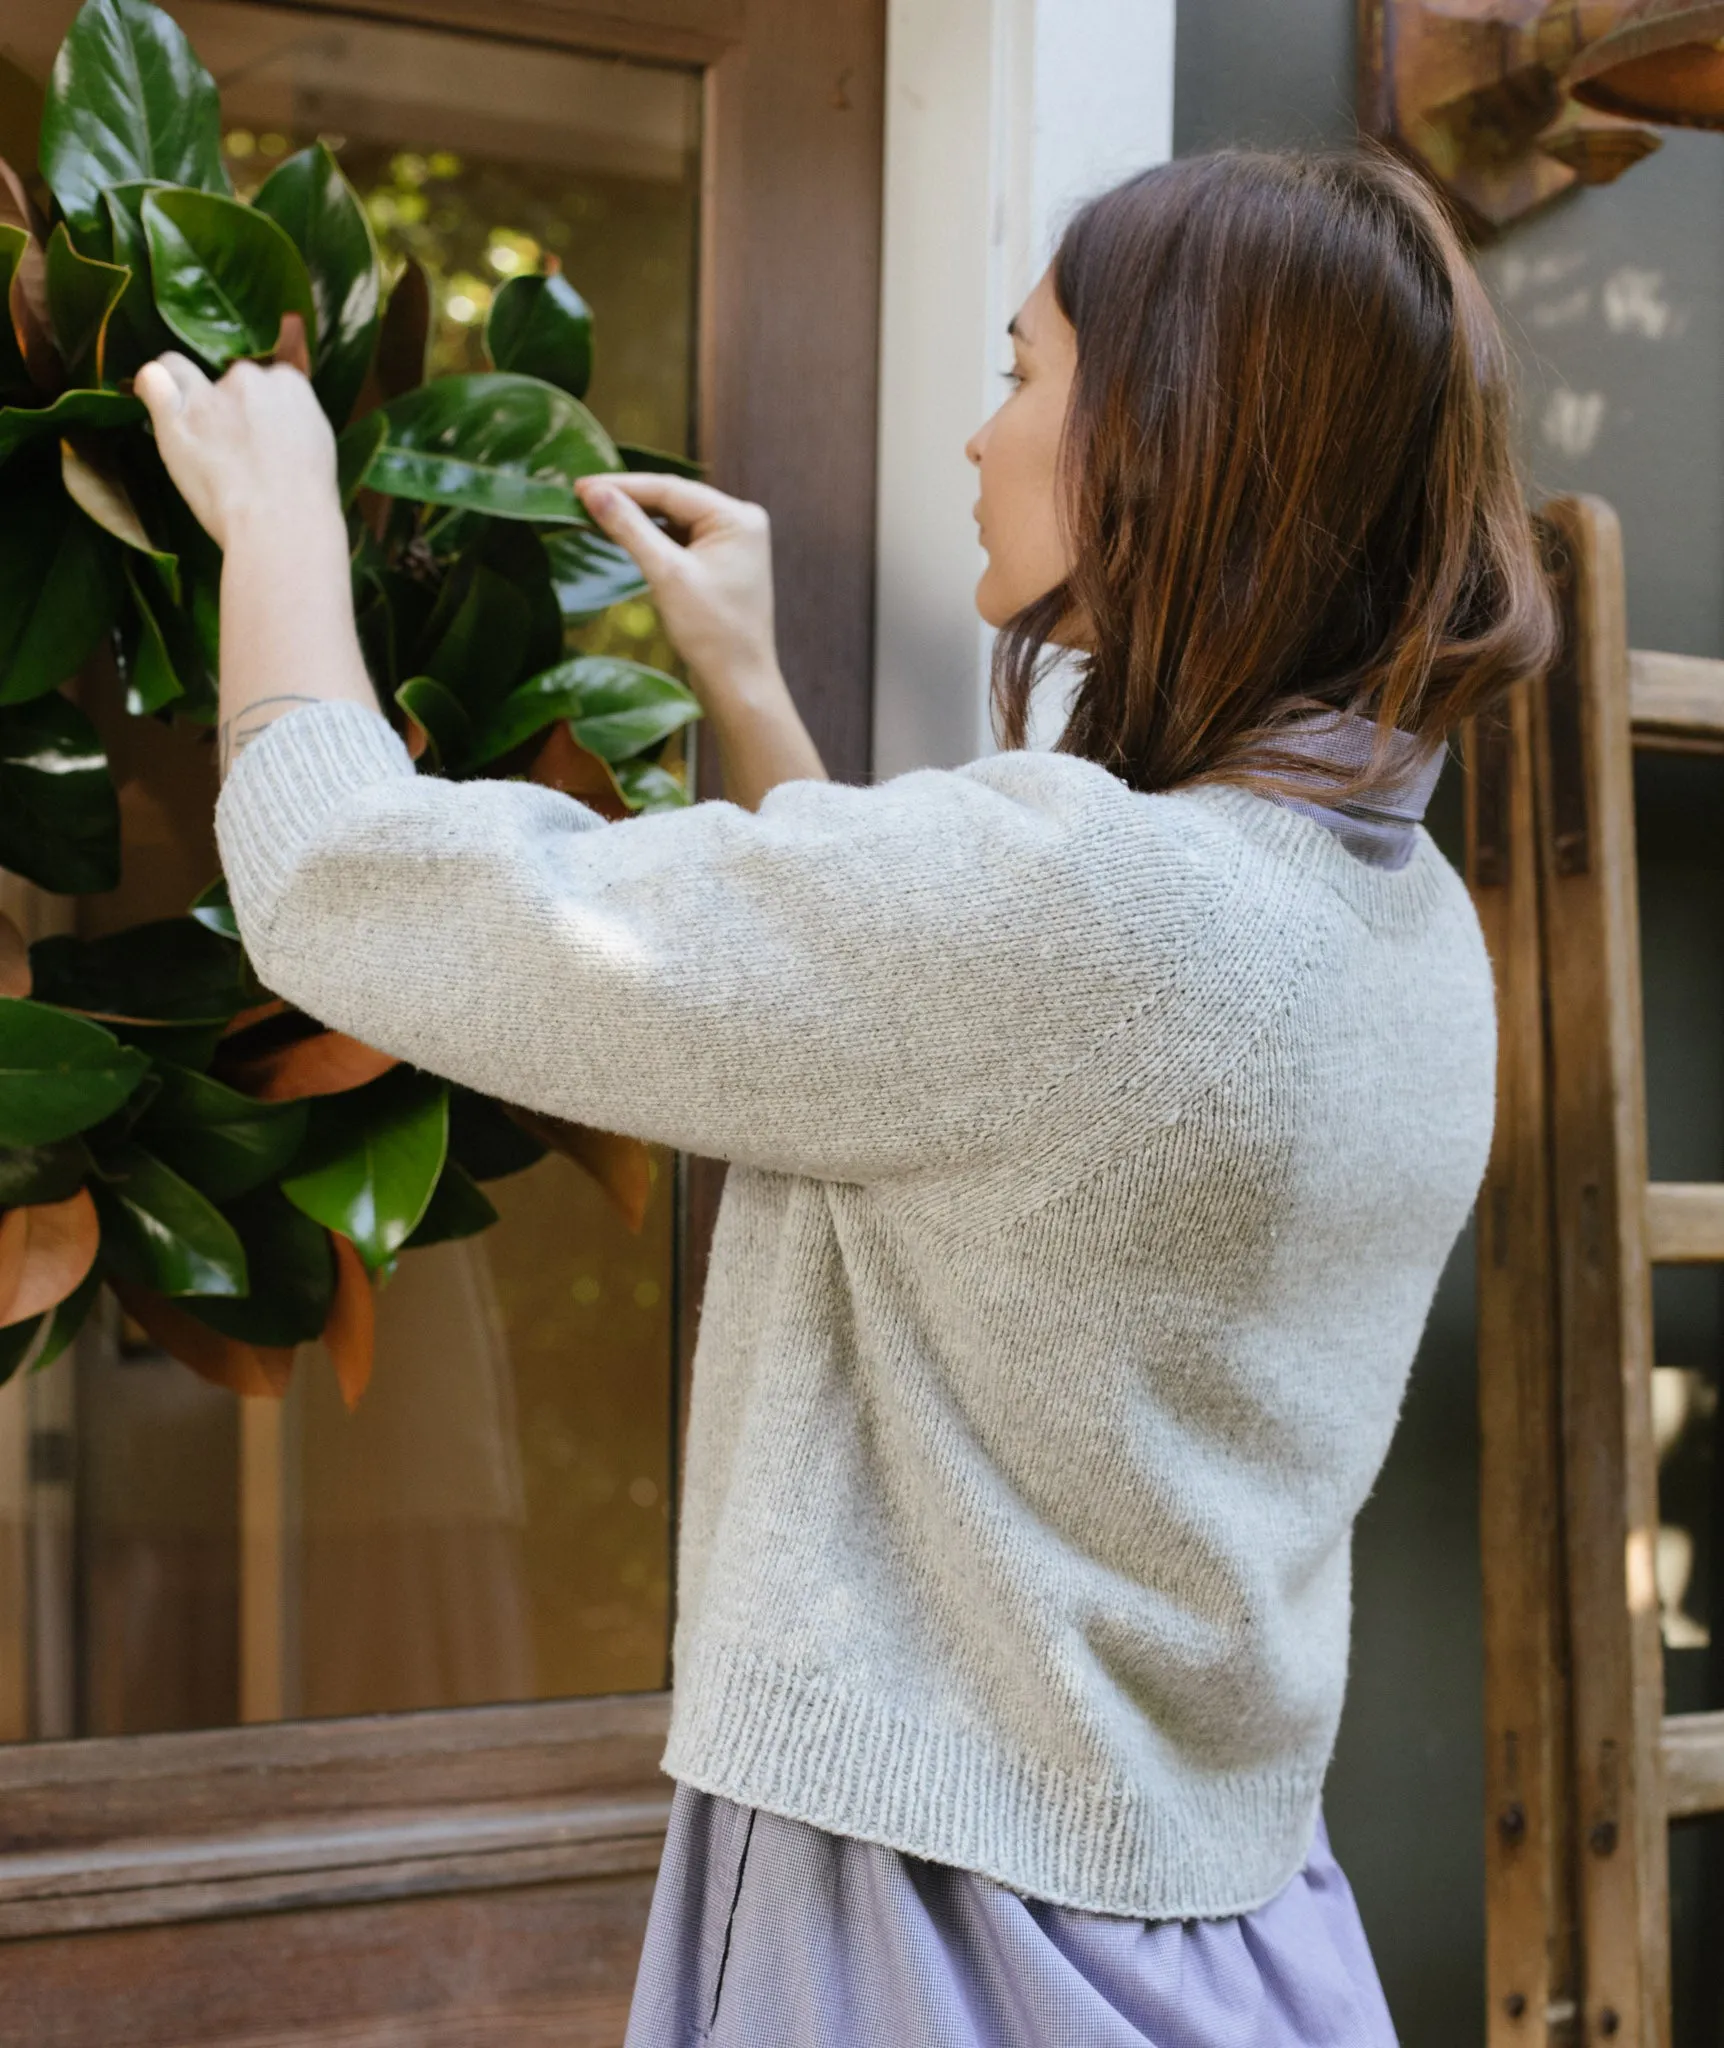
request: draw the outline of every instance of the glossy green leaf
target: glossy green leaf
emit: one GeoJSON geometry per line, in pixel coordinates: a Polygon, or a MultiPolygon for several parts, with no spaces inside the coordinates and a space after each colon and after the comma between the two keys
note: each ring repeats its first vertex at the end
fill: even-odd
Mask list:
{"type": "Polygon", "coordinates": [[[700,716],[698,700],[685,686],[659,671],[617,657],[579,656],[545,671],[513,691],[479,730],[470,759],[475,767],[501,757],[558,719],[568,719],[580,744],[608,763],[618,763],[643,752],[700,716]]]}
{"type": "Polygon", "coordinates": [[[81,1139],[75,1136],[44,1145],[0,1147],[0,1209],[15,1206],[51,1203],[66,1200],[83,1184],[92,1167],[91,1154],[81,1139]]]}
{"type": "Polygon", "coordinates": [[[456,518],[474,523],[478,530],[472,542],[473,559],[499,574],[528,601],[528,637],[514,681],[556,664],[565,652],[565,626],[551,577],[549,559],[538,531],[523,522],[482,519],[470,514],[454,514],[456,518]]]}
{"type": "Polygon", "coordinates": [[[178,189],[158,189],[145,196],[140,215],[149,250],[155,305],[162,318],[183,343],[218,371],[239,358],[267,356],[274,351],[284,313],[296,312],[304,319],[309,346],[316,350],[318,334],[311,284],[304,261],[288,235],[268,216],[232,200],[207,193],[178,189]]]}
{"type": "Polygon", "coordinates": [[[646,759],[615,763],[611,772],[620,793],[632,810],[649,812],[687,807],[693,800],[685,782],[655,762],[646,759]]]}
{"type": "Polygon", "coordinates": [[[0,490],[0,705],[20,704],[53,690],[76,673],[108,630],[115,613],[117,584],[110,543],[69,500],[58,477],[58,447],[50,443],[45,451],[50,465],[44,472],[36,461],[5,473],[5,487],[0,490]]]}
{"type": "Polygon", "coordinates": [[[363,484],[371,464],[387,437],[388,425],[385,415],[379,410],[365,415],[347,427],[340,435],[337,446],[338,485],[343,509],[351,506],[363,484]]]}
{"type": "Polygon", "coordinates": [[[592,316],[584,300],[563,275],[519,275],[504,282],[493,295],[485,333],[486,348],[495,367],[541,379],[583,399],[592,371],[592,316]]]}
{"type": "Polygon", "coordinates": [[[395,701],[426,734],[426,754],[421,758],[432,772],[452,772],[464,763],[471,741],[472,725],[460,700],[434,678],[422,676],[409,679],[394,692],[395,701]]]}
{"type": "Polygon", "coordinates": [[[125,266],[131,274],[110,322],[105,356],[110,379],[130,374],[144,362],[174,346],[176,339],[156,311],[150,280],[148,246],[141,220],[142,202],[151,191],[165,188],[157,181],[133,182],[112,186],[101,194],[106,252],[110,261],[125,266]]]}
{"type": "Polygon", "coordinates": [[[103,343],[110,317],[131,280],[130,269],[86,256],[75,249],[64,221],[55,228],[46,250],[47,287],[54,335],[70,376],[77,382],[99,383],[103,376],[103,343]]]}
{"type": "MultiPolygon", "coordinates": [[[[7,407],[0,410],[0,463],[4,463],[20,449],[45,437],[57,438],[77,428],[105,429],[140,423],[146,414],[141,402],[128,394],[106,390],[76,389],[63,392],[53,403],[39,407],[7,407]]],[[[8,493],[17,487],[17,480],[8,478],[8,493]]]]}
{"type": "Polygon", "coordinates": [[[163,1085],[135,1127],[138,1138],[181,1175],[217,1203],[224,1203],[275,1177],[292,1159],[305,1135],[308,1108],[304,1102],[262,1102],[206,1075],[159,1060],[155,1069],[163,1085]]]}
{"type": "Polygon", "coordinates": [[[0,998],[0,1145],[33,1147],[51,1144],[91,1127],[118,1109],[137,1086],[148,1066],[143,1054],[121,1045],[102,1027],[35,1000],[0,998]]]}
{"type": "Polygon", "coordinates": [[[618,443],[618,452],[626,471],[638,473],[663,473],[698,481],[703,480],[706,473],[705,465],[672,452],[636,444],[618,443]]]}
{"type": "Polygon", "coordinates": [[[86,0],[63,41],[52,72],[42,116],[39,163],[66,216],[77,226],[97,225],[102,188],[126,182],[157,179],[222,194],[230,189],[221,158],[219,100],[216,87],[172,17],[144,0],[86,0]]]}
{"type": "Polygon", "coordinates": [[[441,1176],[419,1223],[403,1243],[406,1250],[478,1234],[499,1220],[499,1212],[460,1165],[452,1159],[447,1159],[441,1176]]]}
{"type": "Polygon", "coordinates": [[[22,1367],[38,1372],[54,1362],[81,1329],[103,1285],[99,1266],[93,1266],[73,1292],[54,1308],[39,1316],[0,1328],[0,1386],[22,1367]]]}
{"type": "Polygon", "coordinates": [[[229,1338],[254,1344],[288,1346],[317,1339],[326,1325],[335,1287],[335,1255],[327,1231],[287,1200],[275,1186],[264,1186],[226,1206],[224,1211],[245,1249],[251,1292],[237,1299],[185,1299],[183,1307],[229,1338]]]}
{"type": "Polygon", "coordinates": [[[432,645],[422,664],[424,672],[453,692],[474,719],[483,719],[521,676],[532,627],[531,605],[525,594],[507,579],[480,563],[470,563],[448,583],[425,633],[432,645]]]}
{"type": "Polygon", "coordinates": [[[566,620],[578,620],[596,615],[612,605],[644,594],[648,587],[632,557],[621,546],[595,530],[580,526],[571,526],[542,533],[557,601],[566,620]]]}
{"type": "Polygon", "coordinates": [[[87,716],[63,695],[53,691],[23,705],[0,710],[0,865],[47,889],[64,894],[83,894],[115,888],[120,877],[120,822],[117,796],[101,741],[87,716]]]}
{"type": "Polygon", "coordinates": [[[171,1296],[197,1294],[225,1296],[244,1295],[249,1283],[244,1249],[234,1228],[209,1199],[140,1144],[129,1141],[116,1148],[106,1168],[114,1177],[92,1179],[90,1186],[103,1225],[101,1264],[120,1278],[171,1296]]]}
{"type": "Polygon", "coordinates": [[[411,255],[405,261],[385,307],[372,368],[379,401],[386,403],[418,388],[425,380],[432,309],[430,286],[426,271],[411,255]]]}
{"type": "Polygon", "coordinates": [[[0,401],[28,399],[32,394],[32,382],[12,320],[6,315],[13,278],[31,243],[31,236],[24,227],[0,220],[0,401]]]}
{"type": "Polygon", "coordinates": [[[88,1012],[170,1023],[227,1022],[254,998],[245,980],[244,958],[229,942],[191,916],[149,921],[89,941],[61,934],[36,941],[29,950],[37,998],[88,1012]]]}
{"type": "MultiPolygon", "coordinates": [[[[149,526],[178,562],[182,594],[177,606],[159,616],[186,695],[175,703],[176,715],[207,724],[216,722],[219,663],[219,626],[222,553],[168,481],[164,469],[146,505],[149,526]]],[[[141,443],[151,462],[160,465],[151,443],[141,443]]]]}
{"type": "Polygon", "coordinates": [[[381,275],[377,251],[365,213],[331,152],[321,142],[279,164],[256,194],[252,204],[282,227],[300,252],[309,276],[318,320],[313,383],[326,413],[338,428],[347,420],[364,382],[376,343],[381,315],[381,275]]]}
{"type": "Polygon", "coordinates": [[[476,1182],[503,1177],[522,1171],[545,1156],[548,1148],[523,1128],[498,1102],[458,1084],[449,1084],[449,1154],[476,1182]]]}
{"type": "Polygon", "coordinates": [[[184,695],[184,686],[172,655],[156,603],[142,588],[130,564],[125,564],[125,576],[132,607],[130,629],[125,638],[126,709],[133,715],[147,715],[184,695]]]}
{"type": "Polygon", "coordinates": [[[232,942],[239,942],[240,936],[225,877],[218,877],[194,898],[187,913],[205,927],[232,942]]]}
{"type": "Polygon", "coordinates": [[[535,378],[500,372],[440,378],[388,406],[389,438],[371,462],[366,480],[371,487],[395,497],[474,510],[498,517],[562,522],[584,518],[571,488],[579,476],[618,469],[616,451],[605,431],[577,399],[535,378]]]}
{"type": "Polygon", "coordinates": [[[448,1116],[446,1084],[435,1077],[401,1065],[358,1090],[315,1100],[301,1164],[280,1182],[284,1194],[311,1217],[351,1239],[369,1270],[375,1271],[398,1251],[422,1218],[441,1173],[446,1155],[448,1116]]]}
{"type": "Polygon", "coordinates": [[[658,670],[617,657],[580,657],[579,662],[583,710],[572,719],[574,734],[583,746],[609,764],[618,765],[644,752],[700,716],[699,702],[686,686],[658,670]]]}

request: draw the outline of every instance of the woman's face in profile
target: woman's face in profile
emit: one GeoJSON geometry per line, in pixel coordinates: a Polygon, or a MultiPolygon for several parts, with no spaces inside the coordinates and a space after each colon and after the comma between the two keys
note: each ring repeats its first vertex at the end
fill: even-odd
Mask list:
{"type": "Polygon", "coordinates": [[[1077,362],[1076,334],[1057,303],[1050,271],[1045,272],[1010,324],[1013,359],[1009,392],[999,408],[968,442],[965,452],[979,470],[979,492],[975,512],[988,562],[976,590],[976,607],[987,624],[998,627],[1064,579],[1071,563],[1060,519],[1058,464],[1060,441],[1077,362]]]}

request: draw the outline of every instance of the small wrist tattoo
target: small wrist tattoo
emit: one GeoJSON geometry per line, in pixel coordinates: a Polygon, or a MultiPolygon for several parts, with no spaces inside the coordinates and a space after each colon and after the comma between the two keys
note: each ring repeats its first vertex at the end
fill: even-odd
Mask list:
{"type": "Polygon", "coordinates": [[[219,730],[219,776],[224,779],[238,753],[268,725],[292,706],[323,701],[315,695],[287,693],[259,699],[228,720],[222,721],[219,730]]]}

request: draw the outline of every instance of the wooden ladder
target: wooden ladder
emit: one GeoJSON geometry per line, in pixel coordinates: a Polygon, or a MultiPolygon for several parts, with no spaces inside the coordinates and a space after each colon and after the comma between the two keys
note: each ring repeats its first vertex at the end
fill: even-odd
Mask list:
{"type": "Polygon", "coordinates": [[[1488,2046],[1601,2042],[1616,2048],[1668,2048],[1671,2025],[1667,1823],[1724,1809],[1724,1712],[1666,1717],[1655,1556],[1660,1513],[1652,1414],[1652,1265],[1724,1261],[1724,1187],[1648,1182],[1633,784],[1634,748],[1724,751],[1724,663],[1628,649],[1620,526],[1600,499],[1553,499],[1540,518],[1565,620],[1564,650],[1548,675],[1468,735],[1468,872],[1499,982],[1499,1122],[1479,1212],[1481,1482],[1486,1654],[1488,2046]]]}

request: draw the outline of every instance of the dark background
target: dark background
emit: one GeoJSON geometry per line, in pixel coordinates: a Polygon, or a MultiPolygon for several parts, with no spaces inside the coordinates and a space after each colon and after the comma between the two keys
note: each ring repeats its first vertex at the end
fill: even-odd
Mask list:
{"type": "MultiPolygon", "coordinates": [[[[1405,2048],[1447,2048],[1483,2037],[1481,1674],[1472,1242],[1468,1232],[1440,1289],[1390,1461],[1359,1525],[1355,1561],[1356,1623],[1348,1705],[1325,1802],[1337,1851],[1353,1882],[1405,2048]]],[[[1480,252],[1480,264],[1521,361],[1524,458],[1535,495],[1584,489],[1609,499],[1623,521],[1633,645],[1724,656],[1724,136],[1666,131],[1663,148],[1615,185],[1562,200],[1480,252]]],[[[1724,761],[1664,759],[1640,764],[1638,798],[1652,1169],[1658,1179],[1724,1179],[1724,761]]],[[[1177,154],[1238,142],[1309,147],[1353,135],[1353,0],[1198,0],[1179,9],[1175,103],[1177,154]]],[[[1716,1957],[1724,1927],[1721,1845],[1707,1822],[1676,1830],[1672,1844],[1679,2048],[1724,2042],[1716,1957]]],[[[1699,1270],[1658,1276],[1658,1361],[1717,1372],[1723,1327],[1718,1276],[1699,1270]]],[[[1715,1463],[1709,1430],[1680,1444],[1665,1474],[1665,1517],[1693,1529],[1699,1555],[1688,1612],[1710,1621],[1724,1648],[1724,1597],[1708,1616],[1715,1463]]],[[[1672,1707],[1724,1706],[1724,1668],[1713,1650],[1687,1650],[1666,1657],[1672,1707]]],[[[1460,862],[1459,779],[1447,772],[1430,820],[1450,857],[1460,862]]]]}

